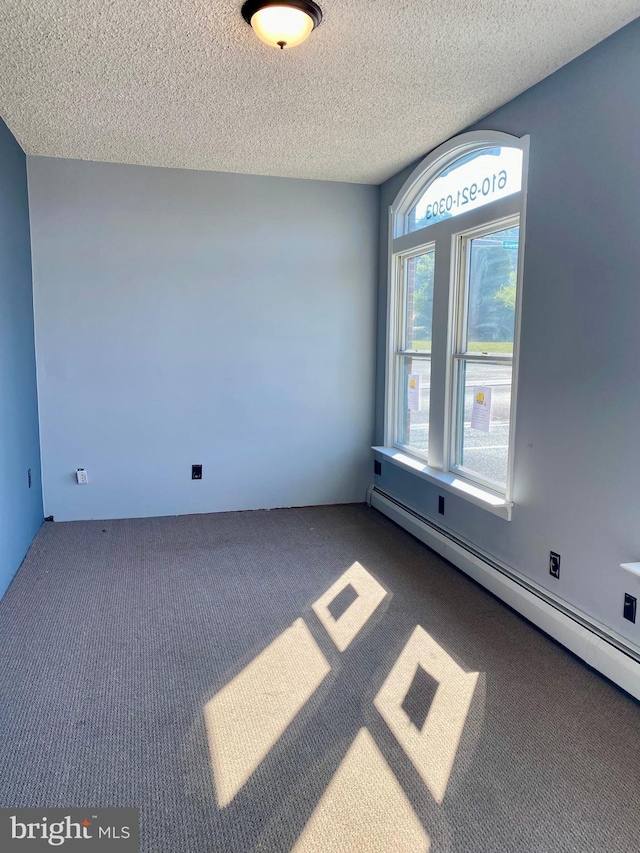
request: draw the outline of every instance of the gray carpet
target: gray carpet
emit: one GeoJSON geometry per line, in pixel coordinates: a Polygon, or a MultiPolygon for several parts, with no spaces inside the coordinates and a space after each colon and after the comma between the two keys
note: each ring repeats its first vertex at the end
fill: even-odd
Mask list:
{"type": "MultiPolygon", "coordinates": [[[[637,851],[640,837],[640,709],[637,703],[584,665],[374,510],[361,505],[99,522],[45,523],[0,606],[1,672],[0,806],[137,806],[141,812],[141,849],[146,853],[292,851],[361,728],[366,727],[436,851],[637,851]],[[228,805],[218,808],[203,712],[205,704],[300,617],[332,669],[228,805]],[[438,803],[376,708],[373,701],[418,624],[465,671],[479,674],[443,800],[438,803]],[[340,653],[311,606],[357,560],[389,593],[346,649],[340,653]]],[[[401,707],[418,733],[438,688],[430,675],[419,670],[401,707]]],[[[329,609],[335,620],[355,605],[357,593],[349,584],[329,609]]],[[[349,821],[348,796],[342,819],[349,821]]]]}

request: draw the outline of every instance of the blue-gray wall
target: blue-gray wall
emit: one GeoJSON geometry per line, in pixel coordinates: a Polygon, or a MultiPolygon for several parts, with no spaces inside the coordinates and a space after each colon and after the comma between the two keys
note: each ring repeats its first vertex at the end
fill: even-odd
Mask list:
{"type": "Polygon", "coordinates": [[[377,187],[29,157],[28,166],[34,249],[34,288],[45,510],[57,520],[146,516],[312,504],[364,501],[370,476],[373,423],[378,191],[377,187]],[[73,476],[77,466],[87,468],[90,484],[78,487],[73,476]],[[191,481],[191,464],[204,465],[203,481],[191,481]]]}
{"type": "MultiPolygon", "coordinates": [[[[489,552],[635,643],[640,645],[640,627],[622,619],[624,590],[640,597],[640,580],[619,569],[619,563],[640,560],[640,188],[640,21],[635,22],[469,129],[489,129],[531,137],[520,366],[516,435],[513,521],[506,522],[448,494],[445,519],[437,513],[438,489],[384,462],[380,486],[489,552]],[[551,549],[563,556],[560,581],[548,576],[548,556],[551,549]]],[[[411,168],[381,186],[379,333],[376,421],[377,442],[382,444],[382,416],[388,208],[411,168]]]]}
{"type": "Polygon", "coordinates": [[[10,583],[43,519],[42,504],[35,361],[29,216],[25,154],[0,118],[0,598],[10,583]],[[28,469],[32,470],[32,488],[28,487],[28,469]]]}

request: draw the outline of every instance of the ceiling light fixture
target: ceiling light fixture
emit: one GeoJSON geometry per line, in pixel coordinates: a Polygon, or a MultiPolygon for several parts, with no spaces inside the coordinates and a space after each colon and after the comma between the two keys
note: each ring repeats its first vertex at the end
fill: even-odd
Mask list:
{"type": "Polygon", "coordinates": [[[246,0],[241,11],[246,22],[250,24],[260,39],[269,45],[283,49],[293,47],[302,43],[322,20],[322,12],[319,6],[311,0],[256,0],[246,0]]]}

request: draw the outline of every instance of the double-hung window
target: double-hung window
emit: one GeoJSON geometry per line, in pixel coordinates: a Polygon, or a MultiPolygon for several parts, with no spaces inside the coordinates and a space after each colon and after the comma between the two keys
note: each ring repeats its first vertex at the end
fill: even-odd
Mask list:
{"type": "Polygon", "coordinates": [[[527,140],[489,131],[463,134],[435,151],[410,176],[390,209],[390,248],[386,388],[385,449],[389,457],[458,492],[506,517],[510,517],[523,238],[527,140]]]}

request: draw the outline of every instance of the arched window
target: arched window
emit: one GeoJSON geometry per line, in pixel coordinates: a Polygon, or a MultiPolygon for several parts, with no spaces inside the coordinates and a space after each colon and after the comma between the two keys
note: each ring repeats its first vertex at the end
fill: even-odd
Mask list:
{"type": "Polygon", "coordinates": [[[466,496],[505,517],[510,517],[510,501],[523,243],[523,225],[528,138],[520,139],[496,132],[475,132],[461,135],[435,150],[411,173],[390,209],[390,255],[387,341],[388,345],[385,442],[387,453],[427,477],[466,496]]]}

